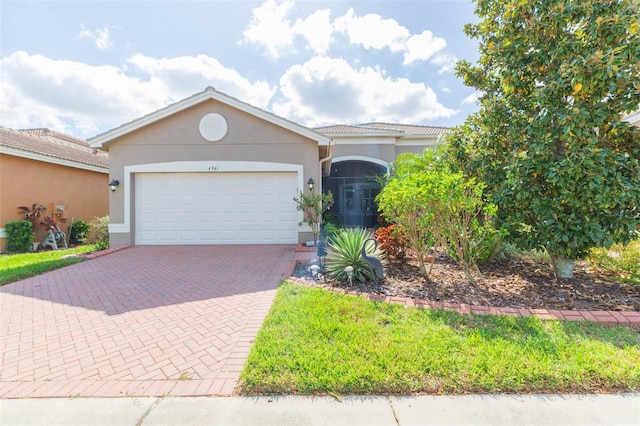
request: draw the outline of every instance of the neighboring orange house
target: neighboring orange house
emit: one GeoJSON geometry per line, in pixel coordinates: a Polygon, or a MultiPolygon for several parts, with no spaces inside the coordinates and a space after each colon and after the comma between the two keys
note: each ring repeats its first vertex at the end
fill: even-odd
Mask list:
{"type": "Polygon", "coordinates": [[[7,241],[4,227],[7,222],[22,219],[18,210],[18,206],[31,206],[35,203],[45,205],[46,211],[42,214],[55,217],[62,231],[68,234],[68,229],[72,218],[90,221],[95,217],[106,216],[109,211],[109,166],[108,153],[93,149],[83,140],[47,129],[17,130],[0,127],[0,251],[5,251],[7,241]]]}

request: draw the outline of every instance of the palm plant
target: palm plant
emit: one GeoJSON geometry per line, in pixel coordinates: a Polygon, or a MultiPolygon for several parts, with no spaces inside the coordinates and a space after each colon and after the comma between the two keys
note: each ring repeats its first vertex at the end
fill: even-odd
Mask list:
{"type": "MultiPolygon", "coordinates": [[[[347,281],[348,275],[344,268],[349,266],[353,267],[352,280],[356,280],[362,282],[373,281],[374,277],[367,262],[362,258],[361,251],[365,241],[373,238],[373,233],[365,229],[359,228],[349,228],[336,233],[328,244],[326,266],[327,273],[332,277],[340,281],[347,281]]],[[[375,248],[374,243],[367,244],[366,251],[368,255],[374,255],[383,262],[384,256],[382,251],[375,248]]]]}

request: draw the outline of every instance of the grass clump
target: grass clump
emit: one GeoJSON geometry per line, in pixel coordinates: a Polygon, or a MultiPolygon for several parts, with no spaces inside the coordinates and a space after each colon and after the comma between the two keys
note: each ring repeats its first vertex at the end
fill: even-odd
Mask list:
{"type": "Polygon", "coordinates": [[[460,315],[452,312],[408,309],[403,306],[372,302],[360,298],[284,283],[279,291],[272,309],[259,333],[241,377],[242,390],[248,394],[274,393],[279,394],[386,394],[443,393],[452,394],[477,393],[549,393],[640,391],[640,331],[628,328],[503,316],[460,315]]]}
{"type": "Polygon", "coordinates": [[[77,257],[67,257],[70,255],[94,251],[94,246],[80,246],[75,248],[21,254],[3,255],[0,256],[0,285],[2,285],[24,279],[65,266],[80,262],[84,259],[77,257]]]}
{"type": "Polygon", "coordinates": [[[602,248],[592,249],[589,253],[588,259],[591,264],[600,269],[608,272],[613,276],[612,278],[618,281],[640,284],[640,240],[635,240],[625,245],[617,244],[608,249],[602,248]]]}

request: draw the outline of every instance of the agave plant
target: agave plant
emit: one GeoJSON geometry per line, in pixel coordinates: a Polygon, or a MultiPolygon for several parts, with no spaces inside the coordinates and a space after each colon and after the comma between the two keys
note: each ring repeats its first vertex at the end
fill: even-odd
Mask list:
{"type": "MultiPolygon", "coordinates": [[[[333,236],[328,245],[327,251],[326,266],[327,273],[332,277],[341,281],[347,281],[348,275],[345,269],[348,266],[353,267],[353,272],[352,279],[363,282],[375,280],[368,264],[362,257],[361,253],[363,246],[367,240],[373,239],[373,233],[361,228],[352,228],[340,231],[333,236]]],[[[367,243],[366,252],[369,255],[374,255],[383,262],[384,257],[383,252],[375,247],[377,246],[371,241],[367,243]]]]}

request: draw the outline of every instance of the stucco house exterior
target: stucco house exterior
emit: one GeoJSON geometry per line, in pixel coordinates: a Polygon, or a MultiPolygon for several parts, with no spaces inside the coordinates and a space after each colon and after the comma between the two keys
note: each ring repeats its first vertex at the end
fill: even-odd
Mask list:
{"type": "Polygon", "coordinates": [[[253,106],[208,87],[203,91],[88,140],[91,147],[108,151],[110,160],[110,178],[121,183],[110,197],[110,245],[276,244],[305,242],[311,239],[310,228],[298,225],[303,215],[297,211],[293,198],[302,191],[310,192],[307,183],[311,178],[315,184],[313,191],[332,191],[336,200],[335,215],[345,226],[370,225],[375,219],[375,206],[371,203],[380,187],[369,178],[374,174],[387,173],[389,164],[402,152],[422,152],[426,147],[438,145],[447,128],[376,123],[334,126],[310,129],[253,106]]]}
{"type": "Polygon", "coordinates": [[[47,129],[16,130],[0,127],[0,251],[6,250],[6,234],[4,226],[7,222],[23,219],[18,210],[18,206],[31,206],[35,203],[45,205],[46,211],[42,214],[54,217],[60,224],[63,232],[67,233],[72,218],[90,221],[94,218],[108,214],[109,205],[109,189],[108,184],[109,162],[108,153],[90,148],[86,141],[47,129]]]}

